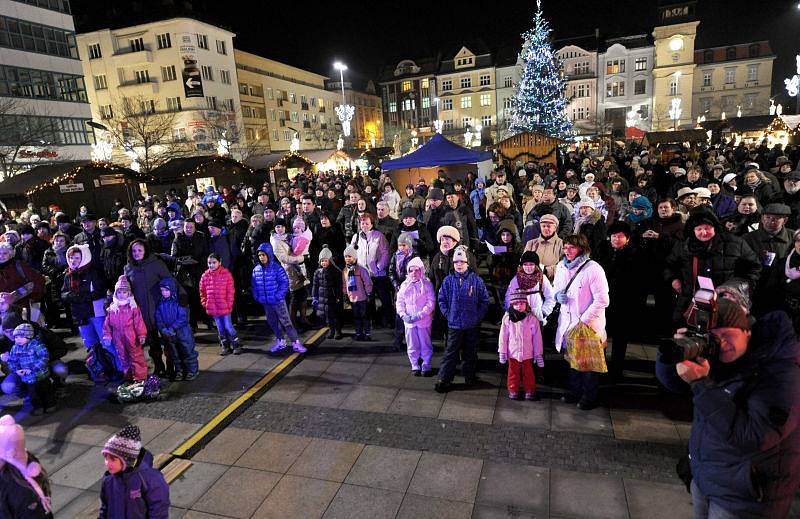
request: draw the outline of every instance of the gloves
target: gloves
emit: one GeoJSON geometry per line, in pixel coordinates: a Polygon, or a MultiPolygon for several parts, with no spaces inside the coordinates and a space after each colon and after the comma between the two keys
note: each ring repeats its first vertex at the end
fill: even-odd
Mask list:
{"type": "Polygon", "coordinates": [[[499,356],[499,360],[500,364],[506,364],[508,359],[507,354],[503,353],[500,353],[499,356]]]}
{"type": "Polygon", "coordinates": [[[534,359],[536,364],[539,368],[543,368],[544,366],[544,360],[542,356],[540,354],[539,356],[535,356],[534,359]]]}
{"type": "Polygon", "coordinates": [[[421,318],[420,314],[418,313],[411,315],[411,321],[409,322],[415,322],[420,320],[421,318]]]}
{"type": "Polygon", "coordinates": [[[558,303],[563,305],[568,303],[569,299],[568,295],[563,291],[559,291],[558,293],[557,291],[555,298],[558,303]]]}
{"type": "Polygon", "coordinates": [[[412,316],[408,314],[407,314],[403,316],[402,319],[405,323],[410,323],[415,322],[412,320],[412,316]]]}
{"type": "Polygon", "coordinates": [[[102,345],[107,349],[111,348],[112,344],[112,340],[109,338],[103,338],[102,341],[102,345]]]}

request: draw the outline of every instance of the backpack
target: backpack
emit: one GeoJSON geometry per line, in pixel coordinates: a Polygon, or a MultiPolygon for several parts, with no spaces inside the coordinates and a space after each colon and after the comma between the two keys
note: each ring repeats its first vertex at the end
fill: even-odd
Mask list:
{"type": "Polygon", "coordinates": [[[100,344],[96,344],[91,347],[87,355],[85,362],[90,378],[95,382],[104,382],[115,376],[115,361],[113,355],[100,344]]]}
{"type": "Polygon", "coordinates": [[[150,375],[143,381],[129,381],[122,384],[116,389],[116,398],[121,403],[131,403],[159,399],[161,392],[161,381],[159,377],[155,375],[150,375]]]}

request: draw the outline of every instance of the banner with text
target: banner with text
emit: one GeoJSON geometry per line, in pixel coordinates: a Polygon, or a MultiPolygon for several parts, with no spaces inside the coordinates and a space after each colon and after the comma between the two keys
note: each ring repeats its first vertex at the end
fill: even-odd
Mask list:
{"type": "Polygon", "coordinates": [[[188,33],[181,33],[179,36],[180,43],[179,48],[180,55],[183,62],[182,79],[184,86],[185,98],[204,98],[202,83],[201,71],[197,63],[197,51],[194,39],[195,35],[188,33]]]}

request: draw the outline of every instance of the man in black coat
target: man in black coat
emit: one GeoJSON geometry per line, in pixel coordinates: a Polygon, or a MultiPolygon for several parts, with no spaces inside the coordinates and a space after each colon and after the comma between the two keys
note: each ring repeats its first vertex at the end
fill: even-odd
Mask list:
{"type": "Polygon", "coordinates": [[[785,300],[783,292],[786,278],[783,266],[789,253],[793,249],[794,239],[794,232],[786,228],[786,224],[791,214],[791,210],[787,205],[780,203],[771,203],[764,208],[759,228],[744,235],[743,239],[750,246],[761,261],[762,269],[761,274],[753,294],[753,312],[758,315],[762,315],[767,312],[779,309],[785,309],[785,300]]]}
{"type": "MultiPolygon", "coordinates": [[[[207,258],[209,254],[208,243],[205,234],[196,230],[196,223],[192,220],[185,220],[183,226],[183,233],[177,234],[172,244],[171,255],[177,259],[186,258],[197,262],[192,265],[180,265],[177,277],[178,281],[186,291],[189,299],[191,316],[190,322],[195,330],[198,321],[208,319],[200,303],[199,292],[199,280],[207,265],[207,258]]],[[[210,330],[211,328],[210,321],[206,321],[210,330]]]]}
{"type": "Polygon", "coordinates": [[[444,198],[444,194],[443,189],[431,187],[428,192],[428,199],[429,209],[425,211],[423,218],[423,222],[431,236],[436,236],[439,229],[443,225],[442,221],[447,211],[443,204],[444,198]]]}
{"type": "Polygon", "coordinates": [[[446,203],[444,205],[447,212],[441,220],[442,225],[449,225],[458,229],[461,234],[461,244],[466,246],[472,251],[476,250],[478,246],[477,227],[472,208],[463,203],[453,186],[447,186],[445,192],[446,203]]]}
{"type": "Polygon", "coordinates": [[[83,231],[77,234],[73,241],[73,245],[79,245],[88,244],[92,257],[92,261],[96,268],[98,259],[103,246],[103,242],[97,224],[96,217],[91,213],[86,213],[81,219],[81,224],[83,231]]]}

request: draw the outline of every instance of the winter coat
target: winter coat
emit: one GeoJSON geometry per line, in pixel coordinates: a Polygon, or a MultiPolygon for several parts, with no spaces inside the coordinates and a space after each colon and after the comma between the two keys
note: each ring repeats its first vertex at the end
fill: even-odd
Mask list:
{"type": "Polygon", "coordinates": [[[109,285],[113,285],[122,274],[126,260],[125,251],[121,245],[122,241],[122,237],[118,232],[114,239],[113,243],[105,243],[100,253],[99,266],[102,270],[105,279],[109,285]]]}
{"type": "MultiPolygon", "coordinates": [[[[432,258],[430,266],[429,277],[434,284],[437,294],[446,277],[452,272],[452,257],[455,250],[455,246],[446,253],[442,253],[440,249],[432,258]]],[[[472,271],[477,271],[477,260],[472,252],[468,250],[468,262],[469,266],[472,271]]]]}
{"type": "Polygon", "coordinates": [[[72,318],[75,324],[80,325],[87,323],[91,318],[106,315],[103,306],[106,294],[106,284],[98,270],[92,267],[91,262],[92,257],[88,246],[82,246],[82,261],[78,269],[68,271],[64,278],[61,295],[62,302],[70,305],[72,318]],[[77,276],[77,289],[73,292],[71,280],[77,276]]]}
{"type": "Polygon", "coordinates": [[[90,234],[85,231],[82,231],[75,236],[73,240],[73,245],[88,245],[91,253],[91,257],[97,262],[99,259],[103,244],[103,239],[101,238],[99,229],[95,226],[94,232],[90,234]]]}
{"type": "Polygon", "coordinates": [[[177,281],[172,277],[167,277],[160,281],[159,286],[168,286],[170,290],[170,297],[165,299],[162,295],[155,312],[155,318],[156,326],[163,337],[173,340],[187,347],[194,348],[195,341],[188,318],[188,309],[180,304],[180,300],[177,281]]]}
{"type": "Polygon", "coordinates": [[[351,244],[357,248],[357,262],[368,270],[371,277],[383,277],[388,275],[387,269],[389,261],[389,249],[387,240],[381,232],[376,229],[372,229],[366,233],[359,231],[352,239],[351,244]]]}
{"type": "MultiPolygon", "coordinates": [[[[206,265],[209,252],[206,234],[198,230],[190,237],[182,233],[177,235],[174,239],[171,249],[171,255],[176,258],[180,257],[189,256],[199,262],[195,265],[181,267],[181,270],[188,273],[191,277],[194,284],[198,281],[206,265]]],[[[188,284],[189,280],[179,279],[178,281],[186,288],[192,288],[197,285],[192,284],[188,284]]]]}
{"type": "Polygon", "coordinates": [[[469,196],[473,212],[474,220],[482,220],[486,212],[485,197],[485,188],[476,188],[471,191],[469,196]]]}
{"type": "MultiPolygon", "coordinates": [[[[555,292],[550,281],[544,275],[540,287],[535,287],[532,293],[528,295],[528,303],[531,309],[531,313],[536,316],[540,322],[546,323],[546,319],[552,311],[555,305],[555,292]]],[[[504,304],[505,309],[510,308],[510,295],[520,288],[517,275],[511,280],[505,293],[504,304]]]]}
{"type": "Polygon", "coordinates": [[[297,256],[292,255],[292,251],[289,243],[273,232],[269,242],[272,247],[274,255],[278,260],[284,269],[289,279],[289,287],[291,291],[299,290],[309,283],[301,269],[305,259],[303,255],[297,256]]]}
{"type": "Polygon", "coordinates": [[[407,272],[407,266],[410,260],[415,257],[419,257],[412,251],[410,251],[401,258],[398,251],[391,255],[391,257],[388,269],[388,273],[393,286],[397,290],[406,278],[407,272]]]}
{"type": "Polygon", "coordinates": [[[368,271],[362,266],[357,263],[351,266],[345,266],[342,272],[343,286],[343,293],[347,295],[350,302],[366,301],[372,292],[372,281],[368,271]],[[351,291],[348,290],[348,283],[350,272],[353,272],[356,280],[355,290],[351,291]]]}
{"type": "Polygon", "coordinates": [[[510,221],[504,220],[500,224],[497,234],[497,242],[502,246],[506,247],[506,251],[501,253],[490,255],[490,270],[492,274],[492,282],[501,287],[507,285],[515,275],[519,265],[519,261],[523,251],[523,247],[518,243],[516,238],[515,229],[510,221]],[[503,231],[509,232],[512,237],[509,243],[502,242],[500,236],[503,231]]]}
{"type": "Polygon", "coordinates": [[[153,331],[157,329],[155,321],[155,309],[161,298],[159,283],[161,279],[172,276],[166,265],[158,256],[149,253],[149,248],[146,248],[144,258],[140,261],[133,260],[129,253],[128,262],[124,269],[124,273],[131,285],[133,295],[142,315],[145,324],[148,330],[153,331]]]}
{"type": "Polygon", "coordinates": [[[443,315],[447,320],[449,328],[462,330],[474,328],[478,326],[488,310],[489,296],[484,283],[480,276],[471,269],[462,274],[454,272],[446,277],[438,293],[438,305],[443,315]]]}
{"type": "Polygon", "coordinates": [[[201,277],[199,286],[201,303],[207,314],[211,317],[218,317],[229,315],[232,311],[234,299],[234,285],[233,278],[229,270],[220,265],[216,270],[206,270],[201,277]]]}
{"type": "Polygon", "coordinates": [[[174,239],[174,235],[170,230],[162,234],[159,234],[154,231],[149,233],[147,236],[147,241],[152,253],[157,254],[170,254],[172,243],[174,239]]]}
{"type": "Polygon", "coordinates": [[[591,327],[604,343],[606,339],[606,325],[605,310],[609,304],[609,286],[603,269],[596,261],[586,259],[592,263],[587,265],[576,275],[579,265],[568,268],[563,260],[557,264],[553,287],[557,294],[565,289],[571,278],[575,277],[566,294],[568,298],[567,303],[561,305],[555,343],[556,349],[560,351],[565,341],[566,334],[581,321],[591,327]]]}
{"type": "MultiPolygon", "coordinates": [[[[709,378],[692,384],[694,410],[689,447],[693,480],[704,495],[717,503],[734,517],[778,517],[787,512],[776,509],[781,503],[790,504],[800,483],[800,348],[788,316],[782,312],[773,312],[762,317],[754,324],[746,353],[734,363],[725,365],[712,363],[709,378]]],[[[679,378],[674,366],[664,365],[657,357],[656,370],[659,381],[675,392],[685,392],[690,387],[679,378]]]]}
{"type": "Polygon", "coordinates": [[[266,266],[259,263],[253,268],[251,280],[251,286],[253,298],[259,303],[263,305],[273,305],[285,301],[286,295],[289,289],[289,279],[286,272],[274,255],[272,245],[268,242],[264,242],[258,248],[259,251],[263,251],[268,257],[268,262],[266,266]]]}
{"type": "Polygon", "coordinates": [[[397,251],[397,244],[400,234],[407,233],[411,235],[415,238],[413,248],[415,255],[425,258],[427,258],[436,251],[436,245],[427,228],[421,223],[417,221],[410,227],[405,226],[401,220],[390,241],[390,250],[397,251]]]}
{"type": "Polygon", "coordinates": [[[474,249],[478,245],[477,225],[471,208],[459,201],[457,207],[453,209],[448,204],[445,215],[441,218],[441,226],[448,225],[454,227],[459,231],[461,239],[460,244],[474,249]]]}
{"type": "Polygon", "coordinates": [[[541,236],[528,242],[525,246],[523,252],[528,251],[534,251],[539,256],[542,268],[546,276],[552,281],[554,277],[556,266],[563,256],[563,241],[556,233],[551,237],[546,239],[541,236]]]}
{"type": "Polygon", "coordinates": [[[130,361],[135,357],[139,357],[138,361],[143,361],[142,345],[147,336],[147,329],[144,323],[139,307],[131,305],[118,305],[114,303],[109,306],[103,326],[103,340],[110,339],[116,352],[116,357],[119,362],[119,371],[126,373],[132,372],[133,380],[144,380],[147,376],[147,367],[145,362],[130,361]]]}
{"type": "Polygon", "coordinates": [[[552,214],[558,218],[559,224],[557,234],[562,239],[572,234],[573,227],[573,223],[569,209],[562,203],[556,200],[552,204],[548,204],[541,202],[532,209],[537,215],[542,216],[545,214],[552,214]]]}
{"type": "Polygon", "coordinates": [[[18,370],[25,369],[30,371],[28,374],[19,376],[23,383],[28,384],[33,384],[48,377],[50,373],[49,368],[49,354],[47,348],[35,337],[24,346],[20,346],[14,343],[8,355],[7,361],[9,372],[14,374],[18,370]]]}
{"type": "Polygon", "coordinates": [[[375,223],[375,229],[379,230],[383,234],[386,239],[388,243],[391,243],[392,237],[398,227],[399,223],[398,219],[388,216],[382,219],[378,218],[375,223]]]}
{"type": "MultiPolygon", "coordinates": [[[[0,472],[0,517],[18,519],[52,519],[54,514],[46,512],[36,491],[24,479],[19,470],[7,464],[0,472]]],[[[46,492],[45,488],[50,486],[42,473],[34,479],[38,483],[41,489],[46,492]]],[[[26,452],[28,458],[26,465],[38,460],[31,454],[26,452]]]]}
{"type": "Polygon", "coordinates": [[[236,255],[229,235],[225,229],[217,236],[208,236],[208,254],[215,253],[220,256],[220,263],[227,269],[231,270],[236,255]]]}
{"type": "Polygon", "coordinates": [[[13,292],[29,282],[33,282],[34,286],[30,294],[18,300],[15,304],[22,307],[27,307],[30,302],[35,302],[40,300],[44,294],[45,288],[45,280],[41,273],[25,262],[14,258],[0,265],[0,293],[5,292],[13,292]]]}
{"type": "Polygon", "coordinates": [[[407,315],[411,315],[420,314],[420,319],[412,323],[404,322],[405,329],[418,327],[425,328],[431,328],[436,305],[436,301],[433,284],[423,275],[420,280],[415,282],[408,278],[404,281],[397,292],[396,301],[396,310],[397,314],[401,319],[407,315]]]}
{"type": "Polygon", "coordinates": [[[607,238],[607,227],[604,218],[599,210],[596,208],[582,224],[579,217],[575,224],[575,234],[583,234],[587,239],[591,250],[596,250],[607,238]]]}
{"type": "Polygon", "coordinates": [[[122,472],[114,475],[107,472],[103,478],[100,497],[101,505],[98,519],[168,519],[170,502],[169,488],[161,472],[153,467],[153,455],[143,447],[139,454],[136,464],[122,472]]]}
{"type": "Polygon", "coordinates": [[[543,357],[543,344],[540,323],[536,316],[531,312],[523,319],[517,322],[512,321],[508,313],[504,314],[501,324],[498,343],[498,353],[502,356],[522,362],[537,357],[543,357]]]}
{"type": "Polygon", "coordinates": [[[314,236],[315,240],[321,245],[326,245],[331,251],[333,255],[333,261],[339,266],[343,265],[343,254],[346,244],[344,233],[341,227],[338,223],[332,223],[331,227],[325,227],[321,226],[314,236]]]}
{"type": "Polygon", "coordinates": [[[343,303],[342,281],[342,272],[331,262],[327,268],[320,267],[316,270],[313,277],[312,292],[312,299],[317,302],[316,311],[316,315],[322,319],[332,315],[338,315],[343,303]]]}
{"type": "Polygon", "coordinates": [[[757,230],[748,233],[743,238],[760,260],[765,260],[767,252],[775,253],[775,256],[770,266],[762,262],[761,272],[753,294],[754,313],[759,314],[769,311],[785,308],[783,293],[786,278],[784,272],[785,259],[792,250],[794,242],[793,237],[794,232],[784,227],[774,236],[767,233],[763,226],[757,230]]]}
{"type": "Polygon", "coordinates": [[[610,304],[607,310],[609,329],[618,331],[621,327],[634,328],[638,323],[631,323],[631,317],[637,315],[644,309],[648,287],[643,275],[645,267],[644,257],[634,243],[629,242],[625,247],[616,250],[606,241],[594,256],[603,268],[605,272],[609,287],[610,304]]]}
{"type": "Polygon", "coordinates": [[[50,279],[49,288],[51,299],[54,302],[60,301],[61,295],[61,288],[63,284],[63,280],[67,270],[66,255],[66,247],[61,251],[57,251],[52,247],[45,252],[43,258],[41,272],[50,279]]]}
{"type": "Polygon", "coordinates": [[[736,199],[721,192],[715,195],[712,195],[711,199],[714,212],[719,219],[723,220],[733,215],[737,209],[736,199]]]}

